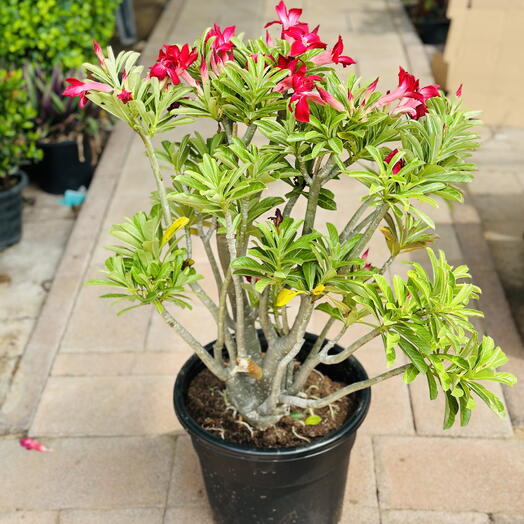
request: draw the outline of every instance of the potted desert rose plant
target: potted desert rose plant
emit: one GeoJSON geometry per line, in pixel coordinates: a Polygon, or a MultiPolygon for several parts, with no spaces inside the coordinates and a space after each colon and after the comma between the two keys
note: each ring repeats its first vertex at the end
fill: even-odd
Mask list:
{"type": "Polygon", "coordinates": [[[28,103],[27,93],[25,93],[21,69],[11,71],[0,69],[0,215],[0,250],[15,244],[19,242],[22,232],[22,190],[27,183],[27,175],[19,168],[33,159],[38,159],[39,153],[35,143],[38,137],[31,120],[34,116],[34,111],[28,103]]]}
{"type": "MultiPolygon", "coordinates": [[[[420,202],[436,204],[435,197],[460,202],[459,184],[470,181],[473,167],[466,159],[476,144],[476,115],[461,109],[459,96],[448,99],[434,85],[421,87],[415,77],[400,69],[398,88],[382,95],[375,82],[362,84],[353,73],[344,82],[335,73],[335,65],[350,66],[354,61],[344,54],[341,37],[331,49],[300,19],[301,9],[287,10],[282,1],[277,7],[279,36],[246,41],[232,27],[207,29],[194,45],[165,45],[146,76],[135,52],[105,55],[97,48],[98,64],[84,64],[91,78],[73,81],[66,94],[83,96],[130,125],[142,140],[157,184],[151,208],[112,228],[112,233],[120,242],[106,262],[106,279],[93,282],[117,288],[104,296],[131,303],[129,308],[151,305],[195,352],[175,379],[174,401],[176,414],[190,435],[199,457],[214,518],[221,523],[273,522],[335,523],[340,515],[350,450],[370,404],[370,385],[401,375],[406,383],[424,375],[432,399],[442,390],[446,400],[445,427],[450,427],[458,414],[461,424],[467,424],[477,397],[502,416],[503,403],[481,383],[486,380],[512,384],[515,377],[495,370],[507,359],[490,337],[479,337],[469,319],[481,313],[467,306],[479,293],[465,266],[450,267],[443,253],[426,248],[432,271],[413,263],[406,279],[396,276],[389,282],[384,274],[398,253],[427,246],[434,238],[431,219],[420,210],[420,202]],[[366,189],[355,213],[344,218],[345,226],[319,225],[317,209],[336,210],[336,184],[347,177],[357,180],[366,189]],[[211,312],[217,326],[201,326],[217,339],[204,347],[183,325],[174,309],[190,307],[192,299],[200,301],[211,312]],[[200,117],[215,120],[219,130],[207,139],[194,132],[155,150],[151,139],[200,117]],[[383,340],[386,370],[370,379],[353,354],[374,337],[383,340]],[[366,259],[366,246],[377,228],[381,228],[391,255],[375,268],[366,259]],[[192,258],[197,247],[206,253],[216,286],[215,294],[201,284],[200,264],[192,258]],[[325,317],[325,327],[317,334],[308,333],[312,313],[325,317]],[[344,347],[338,344],[344,334],[365,330],[344,347]],[[170,163],[170,171],[162,171],[159,163],[170,163]]],[[[344,201],[338,217],[345,215],[349,205],[344,201]]]]}
{"type": "Polygon", "coordinates": [[[25,82],[30,101],[36,111],[34,122],[40,136],[38,145],[42,152],[42,159],[28,168],[28,174],[44,191],[54,194],[63,194],[66,190],[89,186],[98,157],[101,151],[104,132],[108,130],[110,123],[106,113],[101,112],[99,108],[90,103],[85,107],[77,98],[65,98],[61,95],[67,85],[66,78],[76,76],[75,70],[71,70],[66,73],[57,65],[50,71],[28,64],[24,69],[25,82]]]}

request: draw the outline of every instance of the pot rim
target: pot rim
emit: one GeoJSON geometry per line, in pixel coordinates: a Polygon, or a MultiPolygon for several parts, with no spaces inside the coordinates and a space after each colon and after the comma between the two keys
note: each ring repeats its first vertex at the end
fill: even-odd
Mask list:
{"type": "MultiPolygon", "coordinates": [[[[75,139],[73,140],[66,140],[46,142],[40,140],[38,141],[37,142],[38,147],[42,148],[46,147],[50,148],[61,147],[76,145],[77,145],[77,140],[75,139]]],[[[85,140],[89,137],[84,133],[82,133],[83,140],[85,140]]]]}
{"type": "Polygon", "coordinates": [[[20,192],[28,183],[28,176],[23,170],[19,169],[13,176],[18,176],[20,179],[16,185],[4,191],[0,191],[0,195],[3,197],[7,197],[12,194],[16,194],[20,192]]]}
{"type": "MultiPolygon", "coordinates": [[[[203,368],[205,367],[197,355],[193,354],[184,364],[178,373],[175,382],[173,393],[173,401],[176,415],[184,428],[192,438],[196,438],[207,445],[224,454],[235,455],[239,458],[262,460],[286,459],[291,460],[303,457],[316,455],[336,446],[345,437],[357,431],[368,412],[371,399],[371,391],[369,387],[354,393],[357,403],[357,408],[350,415],[341,427],[325,436],[317,439],[313,442],[298,446],[285,448],[260,448],[226,441],[205,431],[189,414],[185,405],[185,395],[190,378],[188,376],[195,366],[203,368]]],[[[348,359],[337,365],[349,366],[364,380],[369,378],[363,366],[354,356],[350,356],[348,359]]],[[[306,340],[314,335],[306,333],[306,340]]]]}

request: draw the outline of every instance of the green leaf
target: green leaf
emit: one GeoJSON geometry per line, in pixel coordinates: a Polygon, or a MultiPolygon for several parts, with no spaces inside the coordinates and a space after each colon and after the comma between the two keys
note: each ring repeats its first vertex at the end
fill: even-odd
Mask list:
{"type": "Polygon", "coordinates": [[[305,425],[317,425],[322,422],[322,418],[320,416],[316,415],[311,415],[307,417],[305,421],[304,420],[305,425]]]}

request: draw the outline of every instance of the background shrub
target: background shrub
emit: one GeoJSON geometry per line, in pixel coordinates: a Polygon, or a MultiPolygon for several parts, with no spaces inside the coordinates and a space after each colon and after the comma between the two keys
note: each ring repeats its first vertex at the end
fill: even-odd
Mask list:
{"type": "Polygon", "coordinates": [[[103,45],[107,44],[113,33],[115,24],[115,11],[121,0],[0,0],[0,64],[20,67],[29,62],[46,68],[58,63],[67,68],[79,67],[91,55],[93,37],[103,45]]]}
{"type": "Polygon", "coordinates": [[[24,87],[23,75],[21,70],[8,71],[0,69],[0,189],[2,189],[3,183],[8,176],[16,173],[19,167],[30,160],[39,158],[40,152],[35,145],[39,134],[34,131],[34,125],[32,120],[35,116],[35,110],[28,102],[28,95],[24,87]]]}

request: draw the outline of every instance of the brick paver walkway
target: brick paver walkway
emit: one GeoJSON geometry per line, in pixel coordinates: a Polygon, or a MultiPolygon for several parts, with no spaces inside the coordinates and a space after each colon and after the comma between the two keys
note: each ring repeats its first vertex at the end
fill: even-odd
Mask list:
{"type": "MultiPolygon", "coordinates": [[[[83,281],[96,276],[106,255],[107,227],[147,205],[147,193],[154,188],[141,147],[122,127],[118,127],[77,225],[52,292],[28,355],[34,355],[33,369],[28,363],[5,406],[5,421],[17,419],[16,425],[54,450],[48,454],[24,451],[13,433],[0,439],[0,523],[120,524],[211,523],[195,456],[172,411],[171,394],[174,376],[190,351],[157,317],[142,309],[117,318],[109,303],[98,298],[100,289],[80,286],[83,281]],[[37,369],[50,367],[50,377],[44,384],[39,381],[37,369]],[[42,346],[58,348],[56,358],[43,356],[42,346]],[[41,399],[33,410],[30,400],[35,395],[41,399]]],[[[524,500],[522,496],[524,442],[516,437],[509,419],[501,420],[480,406],[468,427],[444,432],[441,428],[443,403],[427,400],[426,384],[416,383],[408,388],[399,379],[375,386],[371,411],[361,430],[352,456],[343,523],[509,524],[524,521],[524,500]]],[[[385,87],[394,87],[399,64],[423,77],[423,84],[431,81],[421,47],[406,23],[397,0],[332,0],[325,2],[308,0],[290,2],[305,9],[305,20],[320,22],[322,35],[344,36],[349,54],[358,60],[358,72],[370,80],[380,74],[385,87]]],[[[206,25],[235,23],[249,35],[258,33],[265,20],[273,19],[272,2],[261,0],[189,0],[185,2],[171,1],[146,53],[148,61],[164,41],[193,41],[206,25]]],[[[466,228],[477,216],[470,206],[455,216],[444,206],[432,213],[441,237],[439,241],[453,263],[463,262],[466,228]]],[[[215,336],[206,312],[197,305],[192,312],[180,312],[180,318],[205,343],[215,336]]],[[[384,368],[382,348],[370,345],[358,353],[371,374],[384,368]]],[[[348,179],[337,183],[337,192],[352,202],[362,189],[348,179]]],[[[371,261],[378,263],[386,257],[384,242],[377,237],[371,249],[371,261]]],[[[342,223],[344,214],[324,211],[320,218],[342,223]]],[[[197,128],[204,133],[215,130],[210,123],[200,123],[197,128]]],[[[194,257],[205,274],[205,263],[198,250],[194,257]]],[[[517,414],[519,405],[514,395],[512,402],[517,414]]],[[[406,271],[398,262],[391,269],[406,271]]],[[[516,355],[514,367],[521,366],[516,355]]]]}

